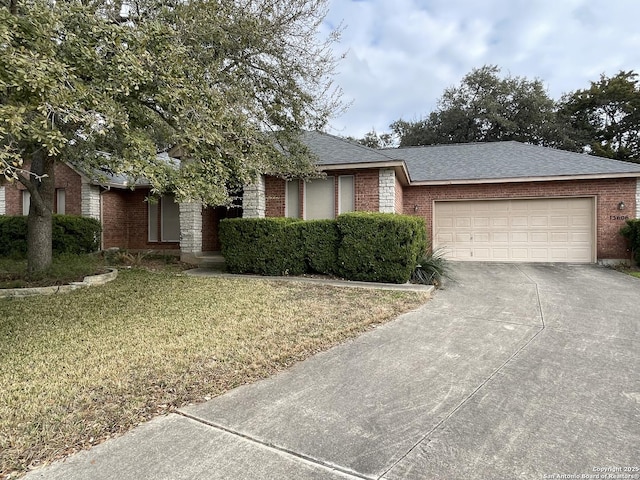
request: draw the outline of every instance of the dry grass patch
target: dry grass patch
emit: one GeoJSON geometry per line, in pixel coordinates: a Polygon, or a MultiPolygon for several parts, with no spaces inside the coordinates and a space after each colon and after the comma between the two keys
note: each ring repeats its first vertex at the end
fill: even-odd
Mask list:
{"type": "Polygon", "coordinates": [[[416,293],[345,289],[282,282],[189,277],[138,270],[122,271],[117,280],[103,287],[86,289],[59,296],[0,301],[0,478],[21,473],[32,467],[98,443],[111,436],[121,433],[150,418],[191,402],[203,401],[237,386],[269,375],[423,303],[426,295],[416,293]]]}

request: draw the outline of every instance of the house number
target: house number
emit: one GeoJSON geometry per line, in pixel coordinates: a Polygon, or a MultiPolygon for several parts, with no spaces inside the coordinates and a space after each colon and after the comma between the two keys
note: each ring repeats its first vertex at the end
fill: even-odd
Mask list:
{"type": "Polygon", "coordinates": [[[610,218],[610,220],[628,220],[629,218],[629,216],[625,215],[626,216],[621,216],[611,215],[610,218]]]}

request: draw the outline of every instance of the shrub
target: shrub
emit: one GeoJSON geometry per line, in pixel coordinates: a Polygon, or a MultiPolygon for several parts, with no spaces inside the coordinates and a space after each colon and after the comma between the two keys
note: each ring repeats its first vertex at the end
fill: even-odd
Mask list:
{"type": "Polygon", "coordinates": [[[91,218],[73,215],[53,215],[53,251],[57,254],[76,254],[91,253],[97,251],[100,247],[100,240],[101,226],[98,220],[91,218]]]}
{"type": "Polygon", "coordinates": [[[254,273],[264,275],[302,274],[305,270],[304,255],[302,241],[298,229],[292,226],[300,220],[285,218],[262,218],[250,219],[237,218],[233,219],[225,219],[220,222],[219,234],[222,247],[222,252],[228,270],[233,273],[254,273]]]}
{"type": "MultiPolygon", "coordinates": [[[[62,254],[81,254],[94,252],[99,250],[101,226],[98,220],[85,217],[70,215],[53,215],[52,226],[52,239],[53,253],[57,255],[62,254]]],[[[27,252],[27,216],[0,216],[0,255],[10,257],[24,257],[27,252]]]]}
{"type": "Polygon", "coordinates": [[[304,256],[306,271],[324,274],[333,274],[337,273],[337,266],[338,250],[340,239],[336,221],[334,220],[312,220],[295,223],[294,227],[300,231],[304,252],[304,256]]]}
{"type": "Polygon", "coordinates": [[[411,282],[439,287],[442,283],[443,277],[448,277],[449,279],[447,261],[444,256],[444,251],[440,248],[426,253],[419,261],[419,264],[416,266],[411,278],[411,282]]]}
{"type": "Polygon", "coordinates": [[[18,258],[25,257],[27,250],[27,217],[23,216],[0,216],[0,256],[5,257],[18,258]]]}
{"type": "Polygon", "coordinates": [[[620,233],[623,236],[628,240],[629,246],[632,252],[633,257],[636,264],[640,266],[640,219],[631,219],[626,221],[626,225],[621,228],[620,233]]]}
{"type": "Polygon", "coordinates": [[[418,262],[427,249],[426,226],[423,218],[402,215],[378,213],[355,212],[341,215],[337,218],[337,225],[341,239],[338,251],[338,262],[341,275],[349,279],[367,281],[401,283],[408,282],[418,262]]]}

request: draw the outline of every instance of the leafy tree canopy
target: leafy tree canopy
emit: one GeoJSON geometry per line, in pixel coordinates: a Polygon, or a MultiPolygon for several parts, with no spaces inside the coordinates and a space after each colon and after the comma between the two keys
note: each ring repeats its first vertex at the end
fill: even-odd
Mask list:
{"type": "Polygon", "coordinates": [[[400,146],[515,140],[545,145],[553,142],[555,103],[547,94],[541,81],[512,76],[500,77],[500,70],[497,66],[489,65],[472,71],[463,77],[460,85],[446,89],[439,100],[437,109],[426,118],[415,122],[399,120],[391,124],[391,129],[400,139],[400,146]]]}
{"type": "Polygon", "coordinates": [[[384,133],[378,134],[373,128],[370,132],[366,133],[363,138],[359,139],[352,137],[346,137],[346,139],[351,141],[356,142],[364,146],[375,149],[379,149],[392,147],[396,145],[396,140],[392,133],[384,133]]]}
{"type": "Polygon", "coordinates": [[[566,127],[562,148],[587,152],[595,155],[622,160],[640,162],[640,85],[637,74],[632,71],[621,71],[610,78],[603,74],[598,81],[592,82],[589,88],[576,91],[563,97],[560,103],[558,115],[566,127]]]}
{"type": "MultiPolygon", "coordinates": [[[[156,191],[172,190],[180,200],[191,199],[211,204],[225,204],[236,189],[254,179],[257,173],[308,174],[313,171],[308,152],[295,135],[302,128],[320,128],[341,108],[340,92],[331,85],[336,61],[331,49],[339,31],[319,41],[319,27],[326,13],[326,0],[190,0],[186,1],[164,0],[113,1],[107,0],[1,0],[0,7],[0,171],[7,179],[22,182],[32,195],[30,218],[40,217],[41,226],[30,225],[30,232],[49,224],[53,199],[53,166],[57,160],[71,161],[89,171],[100,166],[121,174],[149,179],[156,191]],[[156,157],[158,152],[179,144],[186,160],[178,170],[156,157]]],[[[48,239],[29,249],[46,248],[48,239]]]]}

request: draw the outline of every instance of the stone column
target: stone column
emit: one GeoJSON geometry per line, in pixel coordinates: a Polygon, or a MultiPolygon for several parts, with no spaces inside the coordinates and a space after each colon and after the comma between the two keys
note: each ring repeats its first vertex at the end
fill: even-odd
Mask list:
{"type": "Polygon", "coordinates": [[[395,213],[395,173],[394,169],[379,169],[379,211],[383,213],[395,213]]]}
{"type": "Polygon", "coordinates": [[[266,211],[265,179],[262,175],[253,183],[244,187],[243,196],[243,218],[264,218],[266,211]]]}
{"type": "Polygon", "coordinates": [[[81,186],[81,216],[93,218],[100,221],[101,220],[100,197],[100,186],[91,185],[87,180],[83,180],[81,186]]]}
{"type": "Polygon", "coordinates": [[[202,229],[202,203],[198,202],[185,202],[179,204],[180,220],[180,247],[181,261],[192,263],[197,263],[197,258],[202,252],[202,240],[203,236],[202,229]]]}

